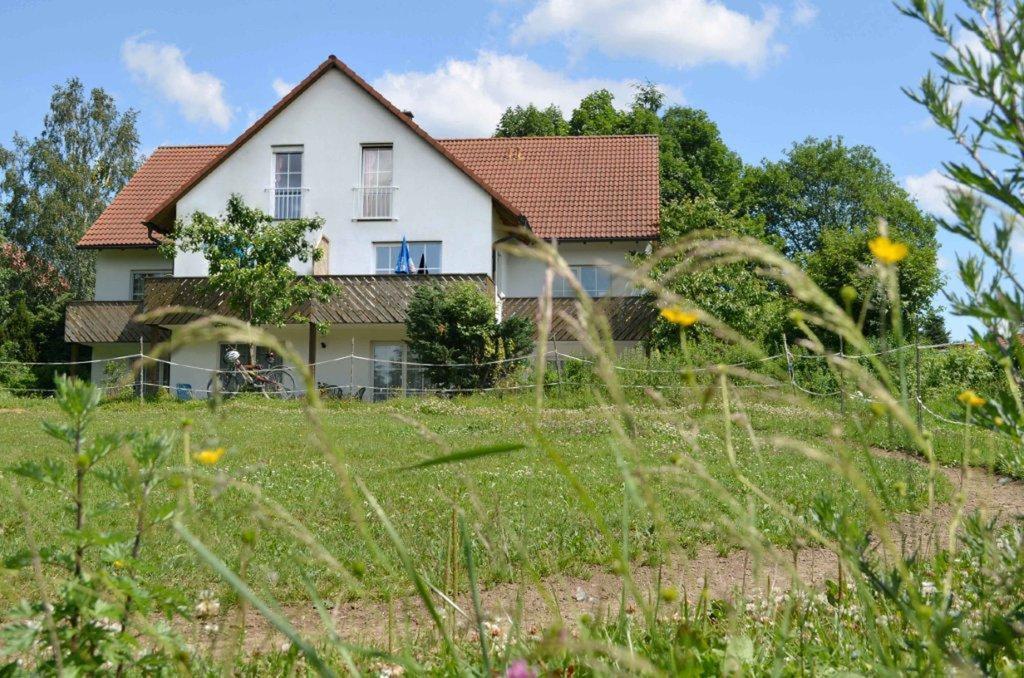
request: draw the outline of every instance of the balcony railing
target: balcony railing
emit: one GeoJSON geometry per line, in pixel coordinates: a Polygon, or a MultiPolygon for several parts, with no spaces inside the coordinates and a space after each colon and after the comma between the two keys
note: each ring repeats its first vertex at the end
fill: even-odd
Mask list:
{"type": "Polygon", "coordinates": [[[372,220],[397,219],[396,201],[398,186],[384,186],[382,187],[354,187],[355,198],[354,203],[354,219],[372,220]]]}
{"type": "Polygon", "coordinates": [[[270,196],[270,212],[276,220],[286,220],[303,218],[302,199],[303,193],[307,192],[309,188],[270,188],[266,190],[270,196]]]}

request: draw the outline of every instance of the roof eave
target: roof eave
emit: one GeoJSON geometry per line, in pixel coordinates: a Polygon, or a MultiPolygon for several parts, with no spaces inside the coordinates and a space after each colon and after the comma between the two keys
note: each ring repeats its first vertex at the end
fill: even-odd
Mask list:
{"type": "Polygon", "coordinates": [[[160,242],[151,242],[149,243],[103,243],[77,244],[75,249],[84,250],[115,249],[154,249],[160,246],[160,242]]]}

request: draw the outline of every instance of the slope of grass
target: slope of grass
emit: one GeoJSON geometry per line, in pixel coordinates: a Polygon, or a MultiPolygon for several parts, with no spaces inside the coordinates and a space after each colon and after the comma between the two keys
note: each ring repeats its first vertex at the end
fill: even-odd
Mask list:
{"type": "MultiPolygon", "coordinates": [[[[580,496],[537,442],[530,425],[534,413],[527,398],[478,397],[454,400],[407,400],[378,404],[329,404],[324,417],[325,428],[351,470],[373,492],[430,578],[440,582],[444,575],[453,500],[466,507],[484,544],[479,575],[484,584],[505,580],[526,563],[538,573],[585,572],[588,566],[609,563],[611,550],[581,506],[580,496]],[[450,465],[400,473],[400,467],[454,450],[499,443],[523,443],[523,450],[450,465]]],[[[91,433],[177,428],[183,419],[192,420],[194,447],[224,446],[228,451],[210,475],[222,474],[255,486],[295,515],[328,550],[360,576],[369,593],[408,592],[408,581],[397,567],[377,568],[349,518],[349,508],[331,466],[311,444],[307,422],[297,404],[239,398],[215,413],[200,403],[107,403],[101,408],[91,433]]],[[[643,481],[672,529],[668,549],[692,549],[707,542],[728,550],[730,541],[708,520],[722,508],[700,485],[671,472],[682,445],[737,497],[747,496],[727,463],[723,443],[724,423],[715,408],[694,402],[642,408],[635,428],[643,481]]],[[[325,595],[345,595],[354,585],[312,561],[309,550],[257,510],[248,494],[215,484],[199,487],[193,530],[235,567],[243,531],[256,531],[253,582],[286,602],[307,599],[301,578],[308,576],[325,595]]],[[[616,463],[617,445],[607,410],[581,399],[553,403],[542,415],[538,428],[550,448],[559,453],[601,516],[617,527],[623,500],[623,481],[616,463]]],[[[800,515],[823,492],[840,505],[863,511],[855,492],[820,463],[763,444],[755,450],[738,425],[732,426],[739,469],[800,515]]],[[[42,422],[61,419],[51,400],[4,401],[0,415],[0,466],[5,468],[22,459],[67,456],[58,443],[43,433],[42,422]]],[[[145,575],[190,594],[223,587],[168,527],[158,526],[147,537],[141,566],[145,575]]],[[[746,408],[753,428],[767,437],[786,436],[826,443],[822,449],[839,449],[835,412],[757,399],[746,408]]],[[[894,511],[920,510],[926,503],[926,470],[911,462],[879,458],[873,462],[894,511]]],[[[34,529],[41,543],[56,543],[71,519],[55,492],[18,480],[31,508],[34,529]]],[[[647,511],[633,510],[630,536],[637,559],[652,559],[658,551],[654,519],[647,511]]],[[[22,546],[22,523],[11,500],[0,500],[0,543],[5,556],[22,546]]],[[[90,505],[106,509],[95,525],[126,532],[129,516],[107,503],[114,494],[98,483],[91,488],[90,505]]],[[[791,542],[793,531],[775,511],[751,501],[754,519],[779,545],[791,542]]],[[[6,574],[0,597],[4,607],[32,587],[26,574],[6,574]]],[[[391,553],[378,522],[365,504],[358,506],[378,544],[391,553]]],[[[155,498],[155,508],[174,500],[166,491],[155,498]]]]}

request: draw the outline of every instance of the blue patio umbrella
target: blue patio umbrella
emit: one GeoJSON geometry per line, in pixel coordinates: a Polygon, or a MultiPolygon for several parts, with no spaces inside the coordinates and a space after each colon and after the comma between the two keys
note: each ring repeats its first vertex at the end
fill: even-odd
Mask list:
{"type": "Polygon", "coordinates": [[[402,242],[395,269],[395,274],[404,275],[414,273],[415,269],[411,259],[411,256],[406,237],[403,236],[402,242]]]}

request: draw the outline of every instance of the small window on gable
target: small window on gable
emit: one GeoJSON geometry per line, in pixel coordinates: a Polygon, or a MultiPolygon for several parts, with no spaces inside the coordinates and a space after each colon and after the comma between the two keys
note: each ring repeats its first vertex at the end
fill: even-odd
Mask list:
{"type": "Polygon", "coordinates": [[[273,214],[275,219],[282,220],[301,218],[302,210],[303,154],[301,150],[290,149],[274,152],[274,161],[273,214]]]}
{"type": "Polygon", "coordinates": [[[356,209],[356,217],[362,219],[391,219],[395,217],[395,193],[393,165],[394,154],[392,145],[362,145],[360,185],[357,189],[358,197],[356,209]]]}

